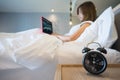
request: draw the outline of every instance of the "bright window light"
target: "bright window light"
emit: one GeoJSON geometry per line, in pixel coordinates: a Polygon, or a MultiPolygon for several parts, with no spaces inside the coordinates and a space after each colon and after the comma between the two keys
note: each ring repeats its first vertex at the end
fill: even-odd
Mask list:
{"type": "Polygon", "coordinates": [[[72,21],[71,22],[70,20],[69,25],[72,25],[72,21]]]}
{"type": "Polygon", "coordinates": [[[51,8],[51,12],[54,12],[56,10],[52,9],[51,8]]]}

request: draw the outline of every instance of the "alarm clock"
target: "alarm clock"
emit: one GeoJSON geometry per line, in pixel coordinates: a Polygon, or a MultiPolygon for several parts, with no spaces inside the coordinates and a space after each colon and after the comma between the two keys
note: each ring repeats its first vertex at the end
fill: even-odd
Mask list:
{"type": "Polygon", "coordinates": [[[105,48],[101,47],[101,45],[100,44],[96,42],[91,42],[93,43],[88,43],[87,48],[86,46],[82,51],[82,53],[86,53],[85,54],[83,57],[83,61],[82,59],[83,66],[85,69],[86,70],[90,73],[96,75],[103,73],[105,71],[107,67],[107,61],[103,54],[107,54],[107,52],[105,48]],[[90,49],[88,46],[89,45],[94,43],[98,45],[100,46],[96,49],[90,49]]]}

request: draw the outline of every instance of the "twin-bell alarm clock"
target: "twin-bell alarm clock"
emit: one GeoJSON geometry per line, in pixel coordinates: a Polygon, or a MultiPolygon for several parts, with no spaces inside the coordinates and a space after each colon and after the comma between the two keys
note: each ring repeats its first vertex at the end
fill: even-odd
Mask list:
{"type": "Polygon", "coordinates": [[[103,54],[103,53],[106,54],[107,54],[106,48],[105,50],[103,47],[102,48],[100,44],[96,42],[91,42],[93,43],[90,43],[86,46],[88,47],[85,47],[82,51],[82,53],[86,53],[83,58],[83,66],[89,73],[97,75],[105,71],[107,67],[107,61],[103,54]],[[98,48],[94,50],[95,49],[91,49],[87,46],[94,43],[98,45],[100,46],[98,48]]]}

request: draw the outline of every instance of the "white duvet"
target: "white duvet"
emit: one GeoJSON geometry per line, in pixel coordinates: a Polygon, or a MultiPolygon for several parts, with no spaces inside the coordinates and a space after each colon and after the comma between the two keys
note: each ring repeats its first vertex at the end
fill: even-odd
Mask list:
{"type": "Polygon", "coordinates": [[[39,29],[31,29],[33,30],[29,30],[17,33],[1,33],[0,36],[0,57],[8,59],[11,61],[13,61],[18,64],[20,64],[28,68],[33,69],[37,68],[53,60],[54,60],[54,59],[56,55],[56,48],[62,44],[62,41],[53,36],[51,36],[47,34],[41,34],[39,33],[39,29]]]}
{"type": "MultiPolygon", "coordinates": [[[[10,62],[16,66],[13,67],[23,66],[26,67],[30,69],[35,69],[45,65],[51,62],[56,62],[56,66],[59,62],[59,64],[76,64],[77,63],[81,64],[83,55],[82,53],[82,49],[86,46],[85,45],[84,43],[76,42],[73,41],[64,43],[60,40],[53,36],[51,36],[47,34],[41,34],[39,33],[39,29],[31,29],[33,30],[29,30],[12,34],[13,33],[1,33],[0,36],[0,62],[1,66],[3,65],[5,69],[6,68],[12,67],[9,64],[10,62]],[[1,63],[2,60],[4,64],[4,65],[1,63]],[[5,67],[5,63],[7,64],[5,67]],[[18,65],[15,65],[16,63],[18,65]]],[[[109,49],[107,49],[108,53],[109,54],[105,55],[108,61],[108,63],[119,63],[120,61],[120,53],[117,51],[109,49]]]]}

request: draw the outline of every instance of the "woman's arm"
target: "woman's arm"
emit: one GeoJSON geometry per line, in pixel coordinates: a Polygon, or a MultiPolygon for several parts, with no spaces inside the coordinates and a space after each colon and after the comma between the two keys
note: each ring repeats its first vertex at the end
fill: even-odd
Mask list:
{"type": "Polygon", "coordinates": [[[86,28],[90,26],[90,23],[86,23],[82,25],[74,34],[70,36],[71,40],[71,41],[75,40],[83,33],[86,28]]]}
{"type": "Polygon", "coordinates": [[[64,42],[73,41],[77,39],[84,31],[89,25],[90,27],[90,23],[86,23],[84,24],[73,34],[69,36],[67,36],[56,34],[52,34],[55,36],[60,39],[64,42]]]}

